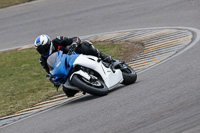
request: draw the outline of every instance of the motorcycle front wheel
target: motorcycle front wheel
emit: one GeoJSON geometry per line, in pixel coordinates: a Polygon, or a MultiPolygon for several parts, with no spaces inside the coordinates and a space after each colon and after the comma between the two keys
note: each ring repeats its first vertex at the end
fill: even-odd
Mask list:
{"type": "Polygon", "coordinates": [[[75,86],[77,87],[84,92],[86,92],[93,95],[98,96],[102,96],[107,95],[109,91],[106,85],[101,81],[97,79],[95,79],[90,81],[86,79],[80,75],[74,75],[71,80],[71,83],[75,86]]]}

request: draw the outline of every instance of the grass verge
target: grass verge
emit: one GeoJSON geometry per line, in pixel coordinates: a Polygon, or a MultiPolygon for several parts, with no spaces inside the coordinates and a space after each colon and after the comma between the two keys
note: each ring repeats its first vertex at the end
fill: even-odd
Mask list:
{"type": "MultiPolygon", "coordinates": [[[[46,73],[39,63],[39,58],[40,56],[34,48],[19,50],[15,50],[7,52],[1,52],[0,55],[0,98],[1,96],[0,103],[0,117],[12,114],[20,110],[31,107],[35,104],[42,101],[48,100],[52,96],[58,94],[63,93],[61,88],[61,86],[58,93],[53,86],[45,77],[46,73]]],[[[94,46],[104,53],[112,56],[116,59],[123,60],[129,54],[135,51],[130,51],[130,47],[122,44],[109,44],[100,42],[94,46]]]]}
{"type": "Polygon", "coordinates": [[[0,0],[0,8],[3,8],[15,5],[28,2],[35,1],[33,0],[0,0]]]}

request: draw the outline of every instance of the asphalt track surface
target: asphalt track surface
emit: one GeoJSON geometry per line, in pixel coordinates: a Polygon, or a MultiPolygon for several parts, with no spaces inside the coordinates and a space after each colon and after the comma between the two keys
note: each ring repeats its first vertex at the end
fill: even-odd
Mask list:
{"type": "MultiPolygon", "coordinates": [[[[0,129],[0,133],[42,133],[46,132],[69,133],[75,132],[88,133],[100,133],[104,132],[129,133],[196,133],[200,132],[200,58],[200,41],[197,44],[180,55],[165,62],[149,70],[139,74],[137,82],[133,85],[125,86],[121,86],[111,91],[107,96],[101,97],[87,96],[47,111],[26,119],[4,127],[0,129]]],[[[12,7],[0,10],[0,49],[6,49],[16,47],[33,43],[35,37],[42,33],[46,33],[53,37],[58,35],[75,36],[82,36],[97,33],[106,32],[129,29],[157,27],[179,26],[184,27],[192,27],[200,29],[200,0],[142,0],[138,1],[134,0],[84,0],[84,2],[80,0],[60,0],[56,1],[52,0],[39,0],[33,2],[12,7]]]]}

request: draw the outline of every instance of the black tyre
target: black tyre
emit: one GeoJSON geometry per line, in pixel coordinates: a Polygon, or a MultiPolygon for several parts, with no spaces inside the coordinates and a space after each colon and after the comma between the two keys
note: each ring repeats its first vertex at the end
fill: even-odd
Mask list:
{"type": "Polygon", "coordinates": [[[106,85],[101,81],[97,79],[92,81],[89,81],[83,77],[79,75],[75,75],[73,76],[71,81],[73,85],[77,87],[84,92],[86,92],[93,95],[98,96],[102,96],[107,95],[109,91],[106,85]]]}
{"type": "Polygon", "coordinates": [[[123,84],[127,85],[132,84],[137,80],[137,73],[133,70],[135,69],[133,69],[129,66],[127,64],[123,64],[123,67],[121,69],[123,76],[124,79],[122,83],[123,84]]]}

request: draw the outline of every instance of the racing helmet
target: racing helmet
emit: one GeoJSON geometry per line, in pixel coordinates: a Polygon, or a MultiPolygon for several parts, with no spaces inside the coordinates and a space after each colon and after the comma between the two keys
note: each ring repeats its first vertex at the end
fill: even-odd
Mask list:
{"type": "Polygon", "coordinates": [[[43,56],[47,56],[48,57],[49,56],[49,52],[51,43],[50,37],[47,35],[43,34],[39,36],[38,36],[35,40],[34,44],[37,51],[43,56]]]}

